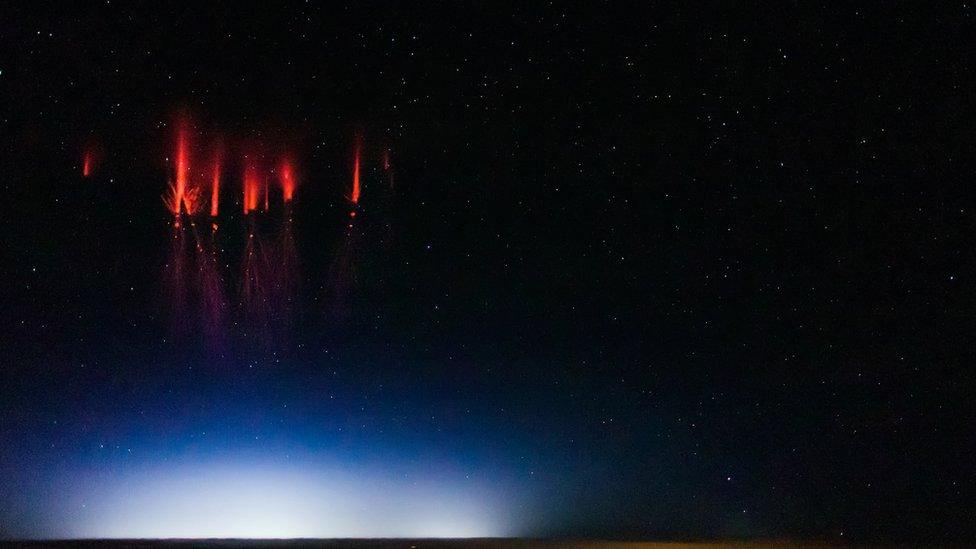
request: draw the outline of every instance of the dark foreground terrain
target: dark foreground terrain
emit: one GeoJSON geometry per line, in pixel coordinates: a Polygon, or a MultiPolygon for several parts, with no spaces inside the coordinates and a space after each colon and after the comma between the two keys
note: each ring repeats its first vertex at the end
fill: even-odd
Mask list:
{"type": "Polygon", "coordinates": [[[669,549],[718,548],[742,549],[776,547],[801,547],[805,548],[838,547],[843,545],[823,542],[806,542],[787,540],[774,540],[719,542],[665,542],[609,541],[544,540],[506,539],[497,538],[456,540],[444,539],[416,539],[336,540],[316,539],[276,540],[220,539],[199,540],[187,539],[145,540],[67,540],[3,542],[6,546],[27,547],[147,547],[279,547],[283,548],[316,547],[361,549],[386,548],[467,548],[472,549],[505,548],[528,549],[534,548],[613,549],[664,548],[669,549]]]}

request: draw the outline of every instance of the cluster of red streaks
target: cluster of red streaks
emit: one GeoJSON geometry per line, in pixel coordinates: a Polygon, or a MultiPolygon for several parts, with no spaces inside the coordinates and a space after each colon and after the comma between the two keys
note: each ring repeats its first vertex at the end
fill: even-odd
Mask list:
{"type": "Polygon", "coordinates": [[[166,206],[174,215],[175,219],[174,226],[178,227],[181,210],[190,215],[194,215],[199,210],[199,188],[194,187],[180,193],[177,183],[169,183],[167,191],[163,196],[163,201],[166,206]]]}
{"type": "MultiPolygon", "coordinates": [[[[172,164],[172,177],[163,196],[164,205],[175,217],[174,226],[180,226],[182,214],[192,215],[209,211],[214,230],[220,211],[220,199],[221,185],[226,186],[226,174],[233,163],[228,163],[223,138],[218,136],[211,144],[209,160],[205,162],[194,147],[193,121],[189,115],[183,113],[178,115],[174,124],[172,164]]],[[[298,183],[297,171],[293,153],[285,148],[280,148],[276,168],[268,170],[262,161],[265,144],[255,141],[245,144],[240,166],[243,173],[243,210],[245,215],[258,210],[268,212],[271,208],[271,186],[280,185],[283,203],[293,202],[298,183]]],[[[96,161],[95,150],[89,146],[84,154],[83,172],[86,177],[90,174],[96,161]]],[[[358,201],[358,182],[353,201],[358,201]]]]}
{"type": "Polygon", "coordinates": [[[194,215],[199,211],[200,203],[200,189],[196,187],[189,188],[184,192],[182,201],[184,210],[188,215],[194,215]]]}
{"type": "MultiPolygon", "coordinates": [[[[175,321],[182,330],[196,322],[208,340],[219,346],[229,322],[229,291],[240,292],[245,334],[272,345],[286,335],[298,294],[299,268],[292,227],[291,206],[302,173],[295,161],[295,149],[252,139],[226,148],[218,138],[206,151],[192,148],[203,133],[191,133],[189,119],[183,118],[176,127],[173,160],[173,175],[163,200],[174,215],[174,241],[166,271],[175,321]],[[241,285],[230,291],[221,275],[217,227],[221,178],[233,186],[236,178],[229,174],[242,173],[243,209],[245,216],[261,209],[269,211],[271,186],[280,185],[284,213],[277,238],[267,238],[270,224],[258,216],[247,216],[245,225],[249,227],[242,267],[241,285]],[[195,214],[205,212],[209,184],[209,225],[215,230],[211,233],[199,234],[195,214]],[[191,244],[189,234],[195,239],[194,252],[183,258],[191,244]]],[[[355,251],[361,231],[350,230],[335,263],[330,269],[338,280],[335,293],[340,296],[356,277],[355,251]]],[[[354,141],[348,228],[356,221],[361,196],[363,141],[360,133],[354,141]]],[[[393,187],[392,151],[385,143],[381,151],[380,166],[393,187]]],[[[86,150],[83,168],[85,176],[91,173],[95,158],[86,150]]],[[[366,176],[372,186],[376,172],[370,163],[366,176]]],[[[367,162],[376,162],[373,152],[367,152],[367,162]]]]}

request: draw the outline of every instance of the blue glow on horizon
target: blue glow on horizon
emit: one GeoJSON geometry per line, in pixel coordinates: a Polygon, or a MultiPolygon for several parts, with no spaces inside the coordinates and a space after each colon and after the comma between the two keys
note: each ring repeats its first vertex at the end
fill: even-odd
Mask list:
{"type": "Polygon", "coordinates": [[[197,463],[172,462],[132,468],[121,474],[104,471],[78,475],[65,482],[52,496],[58,500],[49,537],[66,538],[429,538],[500,537],[518,535],[520,528],[515,524],[518,513],[510,494],[488,479],[470,480],[451,472],[432,476],[428,467],[423,474],[344,468],[316,463],[275,463],[222,460],[197,463]]]}

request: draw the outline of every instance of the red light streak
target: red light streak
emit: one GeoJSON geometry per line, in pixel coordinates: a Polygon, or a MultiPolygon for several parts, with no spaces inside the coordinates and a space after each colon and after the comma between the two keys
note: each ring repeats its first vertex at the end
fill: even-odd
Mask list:
{"type": "Polygon", "coordinates": [[[293,199],[296,183],[291,160],[286,158],[281,163],[279,169],[279,179],[282,190],[284,202],[288,203],[293,199]]]}
{"type": "Polygon", "coordinates": [[[91,135],[87,140],[82,151],[82,164],[81,168],[82,176],[86,178],[92,176],[100,164],[102,157],[102,152],[98,139],[91,135]]]}
{"type": "Polygon", "coordinates": [[[189,138],[188,120],[182,117],[177,123],[177,131],[175,143],[175,180],[169,184],[167,192],[163,198],[164,203],[173,215],[178,217],[183,210],[188,214],[194,214],[199,208],[199,188],[189,188],[188,180],[190,167],[189,138]]]}
{"type": "Polygon", "coordinates": [[[245,214],[258,209],[259,195],[261,182],[257,167],[252,161],[248,163],[245,169],[243,187],[243,209],[245,214]]]}
{"type": "Polygon", "coordinates": [[[219,193],[221,169],[221,160],[219,154],[215,153],[213,162],[212,171],[210,206],[210,213],[211,217],[217,217],[219,210],[219,193]]]}
{"type": "Polygon", "coordinates": [[[178,124],[176,150],[175,180],[176,208],[174,214],[179,214],[180,203],[185,203],[184,198],[187,190],[188,176],[190,168],[189,159],[188,129],[186,120],[181,120],[178,124]]]}
{"type": "Polygon", "coordinates": [[[88,150],[84,152],[83,163],[83,167],[82,169],[83,177],[88,177],[91,175],[93,167],[93,156],[92,151],[88,150]]]}
{"type": "Polygon", "coordinates": [[[360,196],[360,145],[357,141],[354,158],[352,190],[350,197],[350,201],[354,204],[358,204],[360,196]]]}

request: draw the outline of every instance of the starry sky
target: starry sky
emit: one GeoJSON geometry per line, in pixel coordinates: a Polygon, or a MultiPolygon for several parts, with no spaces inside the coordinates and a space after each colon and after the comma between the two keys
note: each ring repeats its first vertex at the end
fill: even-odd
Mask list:
{"type": "Polygon", "coordinates": [[[0,184],[5,208],[0,220],[0,538],[226,536],[582,536],[663,539],[787,537],[839,540],[961,540],[976,535],[973,393],[974,232],[972,4],[924,6],[607,2],[286,4],[254,7],[235,1],[149,7],[102,2],[76,6],[5,5],[0,11],[0,184]],[[225,158],[219,217],[172,215],[160,199],[174,175],[173,141],[181,120],[187,126],[195,167],[217,149],[225,158]],[[294,160],[299,186],[287,207],[275,188],[267,212],[241,213],[242,165],[257,157],[272,181],[278,156],[294,160]],[[357,157],[361,159],[361,200],[349,200],[357,157]]]}

